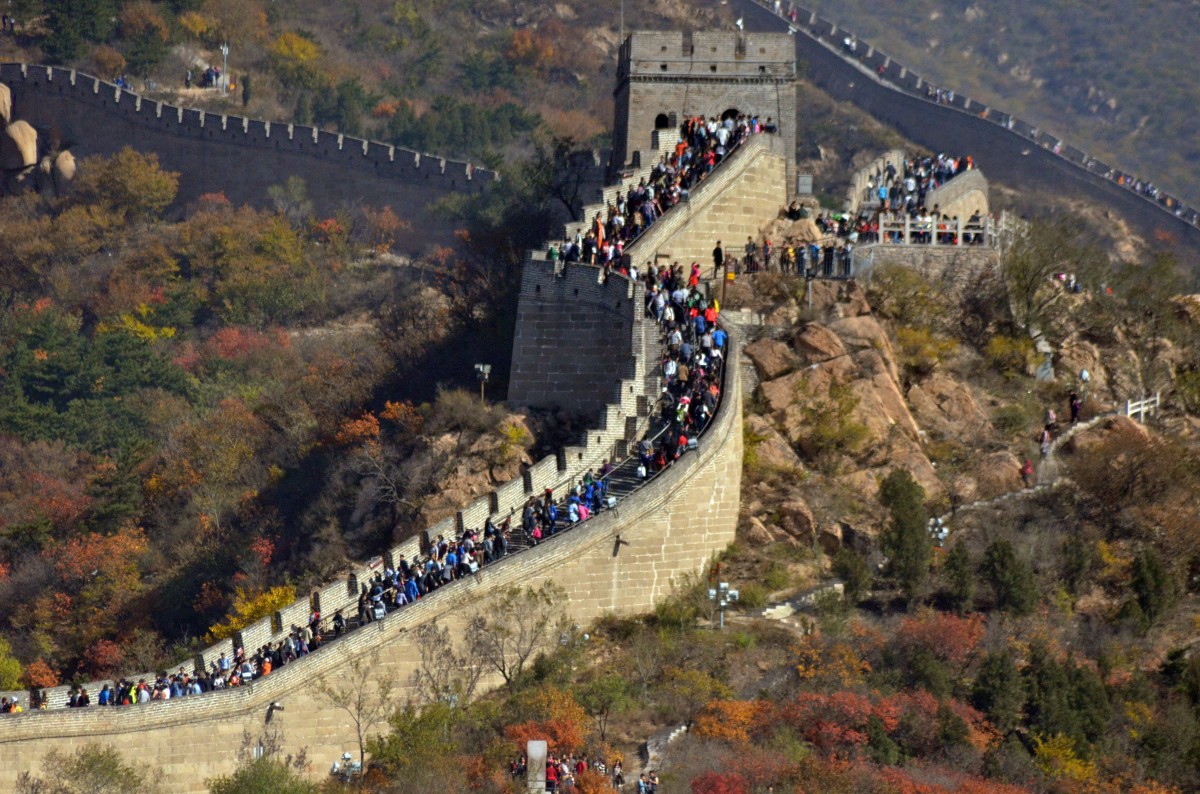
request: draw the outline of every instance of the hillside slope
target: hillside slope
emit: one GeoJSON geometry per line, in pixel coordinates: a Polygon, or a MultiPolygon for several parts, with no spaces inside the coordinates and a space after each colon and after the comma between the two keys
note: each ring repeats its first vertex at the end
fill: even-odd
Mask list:
{"type": "Polygon", "coordinates": [[[1196,143],[1200,125],[1192,111],[1200,97],[1200,88],[1194,80],[1180,79],[1179,66],[1188,62],[1200,43],[1200,7],[1184,0],[1167,0],[1146,9],[1116,0],[1046,4],[1024,0],[1002,0],[986,4],[952,0],[917,0],[901,4],[880,4],[860,0],[814,1],[806,6],[867,40],[936,83],[1014,113],[1113,164],[1193,201],[1200,197],[1200,149],[1196,143]]]}

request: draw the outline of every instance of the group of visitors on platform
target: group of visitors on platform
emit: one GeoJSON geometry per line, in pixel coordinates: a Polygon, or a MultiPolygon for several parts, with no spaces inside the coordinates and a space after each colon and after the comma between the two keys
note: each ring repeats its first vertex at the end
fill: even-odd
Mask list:
{"type": "Polygon", "coordinates": [[[618,191],[603,211],[594,212],[586,227],[560,245],[551,245],[547,253],[548,260],[613,266],[621,260],[625,247],[653,225],[666,211],[687,198],[691,190],[738,146],[754,134],[778,132],[778,127],[770,117],[764,122],[754,115],[731,115],[721,120],[699,116],[686,119],[680,127],[680,139],[671,152],[662,156],[649,175],[625,191],[618,191]]]}
{"type": "Polygon", "coordinates": [[[748,236],[740,262],[728,258],[719,241],[713,253],[714,267],[721,270],[727,262],[735,272],[754,273],[777,270],[786,275],[793,275],[811,278],[843,278],[851,276],[851,260],[854,243],[858,237],[848,238],[843,226],[839,220],[823,242],[798,243],[785,238],[785,243],[777,247],[769,236],[760,244],[748,236]]]}
{"type": "MultiPolygon", "coordinates": [[[[585,754],[580,755],[568,754],[557,756],[552,754],[547,757],[545,771],[545,791],[550,792],[561,792],[574,790],[577,779],[589,769],[606,777],[614,789],[621,789],[625,784],[625,778],[621,761],[617,760],[610,764],[599,758],[591,757],[585,754]]],[[[523,754],[510,763],[510,773],[514,781],[527,780],[528,762],[523,754]]],[[[643,794],[655,794],[657,790],[657,775],[655,775],[655,789],[638,789],[643,794]]]]}

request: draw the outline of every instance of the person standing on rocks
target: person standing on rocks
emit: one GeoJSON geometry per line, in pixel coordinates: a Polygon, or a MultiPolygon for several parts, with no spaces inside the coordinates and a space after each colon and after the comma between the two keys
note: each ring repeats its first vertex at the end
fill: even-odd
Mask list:
{"type": "Polygon", "coordinates": [[[1034,474],[1034,465],[1032,460],[1027,456],[1021,470],[1021,475],[1025,489],[1032,487],[1032,478],[1034,474]]]}

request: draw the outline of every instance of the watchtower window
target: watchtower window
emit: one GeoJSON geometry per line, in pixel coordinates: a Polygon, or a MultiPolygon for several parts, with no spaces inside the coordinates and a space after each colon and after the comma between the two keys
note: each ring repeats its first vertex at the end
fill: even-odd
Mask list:
{"type": "Polygon", "coordinates": [[[660,65],[660,70],[664,72],[668,70],[668,64],[664,63],[660,65]]]}
{"type": "Polygon", "coordinates": [[[717,71],[717,67],[714,63],[714,65],[710,65],[710,71],[715,73],[717,71]]]}
{"type": "Polygon", "coordinates": [[[660,130],[670,128],[670,120],[667,114],[661,113],[655,117],[654,126],[655,130],[660,130]]]}

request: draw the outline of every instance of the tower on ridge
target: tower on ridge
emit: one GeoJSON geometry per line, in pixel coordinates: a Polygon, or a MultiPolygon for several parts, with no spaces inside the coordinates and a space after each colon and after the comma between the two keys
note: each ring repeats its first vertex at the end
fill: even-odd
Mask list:
{"type": "Polygon", "coordinates": [[[794,38],[785,33],[722,31],[685,33],[677,32],[635,32],[629,35],[620,49],[615,96],[615,115],[612,166],[613,171],[659,156],[655,146],[658,132],[673,136],[684,116],[722,117],[736,113],[755,114],[765,123],[769,117],[786,140],[789,157],[788,185],[794,185],[796,133],[796,54],[794,38]]]}

